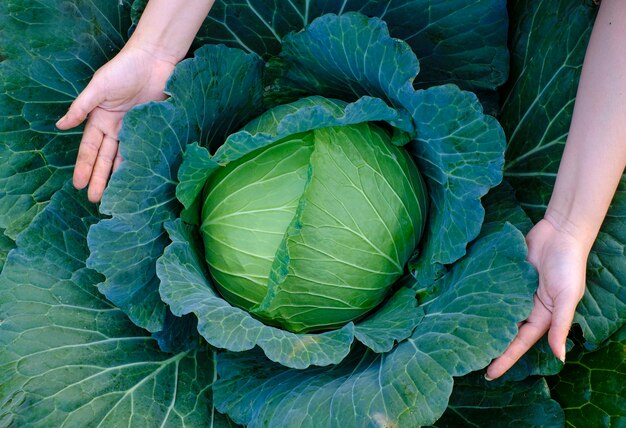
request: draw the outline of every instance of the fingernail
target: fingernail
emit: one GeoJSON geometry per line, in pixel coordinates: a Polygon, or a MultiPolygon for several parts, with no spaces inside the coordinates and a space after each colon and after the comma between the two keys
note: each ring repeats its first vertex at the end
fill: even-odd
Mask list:
{"type": "Polygon", "coordinates": [[[66,120],[66,118],[64,115],[62,118],[57,121],[55,125],[58,127],[60,125],[66,120]]]}
{"type": "Polygon", "coordinates": [[[490,377],[485,373],[484,375],[484,379],[488,381],[493,381],[494,379],[490,377]]]}
{"type": "Polygon", "coordinates": [[[561,362],[564,363],[565,363],[566,349],[566,348],[565,344],[564,344],[560,353],[559,357],[558,357],[561,362]]]}

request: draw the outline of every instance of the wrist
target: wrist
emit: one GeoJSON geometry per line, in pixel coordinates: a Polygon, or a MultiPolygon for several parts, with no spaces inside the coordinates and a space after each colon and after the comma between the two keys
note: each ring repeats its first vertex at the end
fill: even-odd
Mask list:
{"type": "Polygon", "coordinates": [[[143,37],[134,33],[123,48],[121,52],[138,51],[157,61],[168,63],[174,66],[183,59],[186,52],[182,53],[170,47],[163,43],[143,37]]]}
{"type": "Polygon", "coordinates": [[[590,251],[599,231],[601,224],[595,226],[594,222],[590,222],[575,215],[572,211],[556,206],[551,202],[548,207],[544,215],[544,219],[548,222],[558,231],[566,234],[572,237],[575,242],[579,244],[588,251],[590,251]]]}
{"type": "Polygon", "coordinates": [[[190,48],[195,36],[202,24],[215,0],[150,0],[145,8],[134,32],[129,41],[134,46],[142,50],[161,61],[165,61],[175,64],[184,58],[190,48]]]}

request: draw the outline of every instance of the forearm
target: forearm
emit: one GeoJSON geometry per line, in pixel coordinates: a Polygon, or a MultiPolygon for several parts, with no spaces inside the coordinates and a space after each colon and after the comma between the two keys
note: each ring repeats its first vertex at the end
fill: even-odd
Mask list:
{"type": "Polygon", "coordinates": [[[624,43],[626,39],[626,3],[622,0],[603,0],[592,34],[585,58],[577,94],[573,117],[564,153],[561,161],[554,190],[546,214],[546,218],[575,236],[590,248],[596,237],[626,166],[626,51],[624,43]]]}
{"type": "Polygon", "coordinates": [[[145,50],[161,59],[175,64],[185,56],[195,36],[213,4],[215,0],[149,0],[135,31],[129,40],[127,45],[136,47],[145,50]]]}

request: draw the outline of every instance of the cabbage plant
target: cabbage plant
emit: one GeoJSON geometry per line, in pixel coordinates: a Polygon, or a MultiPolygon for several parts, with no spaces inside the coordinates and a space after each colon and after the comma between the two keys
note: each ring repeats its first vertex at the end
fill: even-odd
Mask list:
{"type": "MultiPolygon", "coordinates": [[[[412,426],[522,420],[534,426],[559,426],[564,415],[542,379],[525,379],[532,374],[555,374],[562,366],[541,343],[511,372],[507,382],[487,385],[478,372],[505,349],[530,309],[537,275],[526,261],[524,234],[532,224],[503,180],[504,173],[518,188],[524,148],[517,142],[507,151],[505,132],[494,116],[498,109],[497,88],[508,79],[507,8],[502,0],[294,2],[218,2],[198,35],[189,58],[178,65],[167,85],[168,100],[140,105],[126,115],[120,137],[124,162],[111,179],[100,206],[95,207],[67,183],[76,151],[77,132],[59,133],[52,124],[97,68],[121,48],[146,2],[76,2],[11,0],[0,5],[0,22],[20,37],[0,44],[0,112],[2,116],[0,219],[2,253],[10,251],[0,282],[0,426],[174,425],[179,426],[412,426]]],[[[507,86],[502,117],[512,142],[523,131],[534,141],[527,118],[546,103],[527,102],[524,81],[534,82],[519,54],[534,43],[532,25],[545,24],[543,6],[520,3],[516,25],[522,37],[513,58],[515,81],[507,86]],[[521,111],[522,131],[509,131],[521,111]]],[[[603,334],[605,340],[624,323],[617,318],[603,334]]],[[[526,208],[534,208],[529,189],[520,193],[526,208]]],[[[609,342],[617,350],[621,335],[609,342]]]]}

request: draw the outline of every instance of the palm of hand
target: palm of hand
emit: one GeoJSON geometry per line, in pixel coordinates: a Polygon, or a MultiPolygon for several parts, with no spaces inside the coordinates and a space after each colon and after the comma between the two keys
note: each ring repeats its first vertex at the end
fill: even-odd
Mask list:
{"type": "Polygon", "coordinates": [[[586,264],[588,252],[575,237],[557,227],[544,218],[528,234],[526,238],[529,250],[528,259],[537,269],[539,276],[539,285],[534,300],[534,307],[527,320],[521,323],[518,334],[503,354],[492,362],[487,371],[487,377],[493,379],[502,375],[529,349],[547,332],[549,343],[553,352],[559,359],[564,360],[566,339],[572,322],[577,305],[584,293],[586,264]]]}
{"type": "Polygon", "coordinates": [[[576,305],[584,293],[586,256],[574,238],[566,233],[557,231],[547,220],[542,220],[527,236],[529,250],[528,259],[537,269],[539,274],[539,284],[537,295],[540,301],[549,311],[553,312],[559,309],[561,304],[576,305]]]}
{"type": "Polygon", "coordinates": [[[136,105],[149,101],[165,99],[163,91],[166,82],[174,68],[174,64],[157,58],[142,50],[127,45],[116,57],[97,71],[89,84],[73,103],[68,112],[57,124],[58,128],[64,130],[78,126],[89,114],[79,149],[73,180],[75,187],[81,189],[89,184],[88,197],[93,202],[100,201],[110,175],[120,164],[122,159],[118,149],[118,135],[124,114],[136,105]]]}

